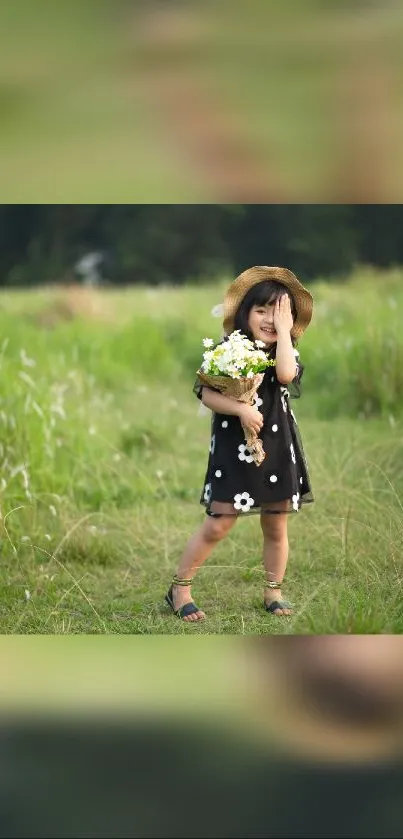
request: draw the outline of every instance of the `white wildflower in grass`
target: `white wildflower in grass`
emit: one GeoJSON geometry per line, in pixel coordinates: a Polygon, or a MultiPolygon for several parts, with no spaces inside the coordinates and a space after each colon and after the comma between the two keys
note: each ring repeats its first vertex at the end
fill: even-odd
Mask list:
{"type": "Polygon", "coordinates": [[[29,367],[33,367],[36,366],[36,362],[34,359],[30,358],[26,355],[25,349],[22,348],[20,351],[20,355],[21,363],[25,366],[29,367]]]}
{"type": "MultiPolygon", "coordinates": [[[[20,464],[11,469],[10,472],[10,477],[13,478],[17,475],[23,472],[26,468],[25,464],[20,464]]],[[[4,465],[3,463],[3,467],[4,469],[4,465]]]]}
{"type": "Polygon", "coordinates": [[[156,474],[156,476],[159,480],[163,478],[164,473],[160,470],[157,470],[155,474],[156,474]]]}
{"type": "Polygon", "coordinates": [[[22,476],[23,480],[23,485],[24,489],[29,489],[29,479],[27,471],[24,467],[21,471],[22,476]]]}
{"type": "Polygon", "coordinates": [[[29,542],[31,541],[29,536],[25,535],[27,536],[22,536],[20,540],[22,542],[29,542]]]}
{"type": "Polygon", "coordinates": [[[54,403],[50,406],[50,410],[54,413],[59,415],[62,419],[66,419],[66,414],[64,409],[62,405],[58,403],[54,403]]]}
{"type": "Polygon", "coordinates": [[[52,539],[51,535],[47,533],[44,536],[44,537],[47,541],[51,541],[52,539]]]}
{"type": "Polygon", "coordinates": [[[56,517],[57,515],[57,511],[54,505],[49,505],[49,510],[52,515],[56,517]]]}
{"type": "Polygon", "coordinates": [[[29,601],[31,598],[31,594],[29,590],[27,589],[25,589],[25,597],[26,601],[29,601]]]}
{"type": "Polygon", "coordinates": [[[23,371],[19,371],[18,376],[27,384],[34,389],[37,390],[37,386],[35,382],[27,373],[23,371]]]}

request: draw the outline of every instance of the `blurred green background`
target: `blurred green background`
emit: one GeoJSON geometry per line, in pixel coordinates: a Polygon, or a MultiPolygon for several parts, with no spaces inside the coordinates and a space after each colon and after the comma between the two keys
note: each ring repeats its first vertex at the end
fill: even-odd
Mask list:
{"type": "Polygon", "coordinates": [[[380,202],[401,200],[403,184],[401,89],[403,10],[400,4],[387,0],[381,4],[362,0],[333,3],[251,0],[247,9],[240,2],[194,3],[128,0],[36,0],[4,0],[0,13],[0,107],[2,126],[0,141],[0,177],[3,202],[174,202],[179,201],[380,202]]]}

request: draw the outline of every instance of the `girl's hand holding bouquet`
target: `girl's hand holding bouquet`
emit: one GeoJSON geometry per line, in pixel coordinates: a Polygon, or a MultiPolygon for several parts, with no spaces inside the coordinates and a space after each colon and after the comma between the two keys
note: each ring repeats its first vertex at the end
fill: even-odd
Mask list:
{"type": "Polygon", "coordinates": [[[201,367],[197,374],[202,384],[216,389],[227,396],[231,397],[245,404],[245,408],[240,412],[240,420],[245,432],[246,443],[251,452],[256,465],[260,465],[265,457],[262,441],[257,437],[264,421],[261,415],[252,405],[254,396],[263,379],[264,373],[268,366],[275,366],[275,361],[268,358],[261,348],[265,345],[260,341],[252,342],[237,329],[222,343],[212,349],[214,342],[207,338],[203,340],[205,350],[201,367]]]}

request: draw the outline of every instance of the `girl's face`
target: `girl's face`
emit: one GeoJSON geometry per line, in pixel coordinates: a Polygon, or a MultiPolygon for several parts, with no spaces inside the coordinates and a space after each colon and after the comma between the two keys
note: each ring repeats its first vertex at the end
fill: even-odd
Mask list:
{"type": "Polygon", "coordinates": [[[277,334],[274,322],[274,310],[276,300],[264,304],[252,306],[248,319],[248,326],[255,340],[260,340],[269,345],[277,341],[277,334]]]}

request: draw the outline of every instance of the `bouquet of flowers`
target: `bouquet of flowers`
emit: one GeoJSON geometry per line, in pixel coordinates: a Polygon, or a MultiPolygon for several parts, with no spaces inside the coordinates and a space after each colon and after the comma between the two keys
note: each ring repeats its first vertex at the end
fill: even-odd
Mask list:
{"type": "MultiPolygon", "coordinates": [[[[275,365],[275,360],[267,358],[262,349],[265,345],[260,341],[252,342],[237,329],[221,344],[212,349],[214,342],[208,338],[204,339],[203,343],[206,348],[201,366],[197,373],[199,379],[202,384],[217,389],[223,394],[245,403],[252,404],[255,394],[263,379],[263,375],[266,368],[275,365]]],[[[256,433],[244,428],[246,443],[251,452],[256,465],[261,465],[265,457],[262,441],[258,437],[256,433]]]]}

